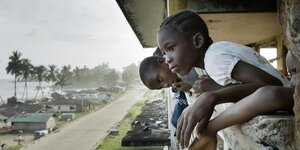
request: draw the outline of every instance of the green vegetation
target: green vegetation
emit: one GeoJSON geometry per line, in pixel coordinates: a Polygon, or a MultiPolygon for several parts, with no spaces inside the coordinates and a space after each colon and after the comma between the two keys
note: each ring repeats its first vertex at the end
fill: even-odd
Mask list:
{"type": "Polygon", "coordinates": [[[17,146],[8,147],[7,150],[20,150],[22,147],[22,145],[15,145],[17,146]]]}
{"type": "MultiPolygon", "coordinates": [[[[118,136],[114,136],[108,135],[101,146],[96,149],[99,150],[119,150],[123,149],[125,150],[125,148],[121,147],[121,142],[122,138],[126,135],[127,131],[131,129],[131,124],[137,116],[138,115],[140,114],[142,106],[144,105],[144,101],[139,101],[141,102],[138,102],[134,105],[130,109],[124,119],[118,124],[116,128],[118,128],[120,134],[118,136]]],[[[126,150],[130,150],[131,149],[126,148],[126,150]]]]}

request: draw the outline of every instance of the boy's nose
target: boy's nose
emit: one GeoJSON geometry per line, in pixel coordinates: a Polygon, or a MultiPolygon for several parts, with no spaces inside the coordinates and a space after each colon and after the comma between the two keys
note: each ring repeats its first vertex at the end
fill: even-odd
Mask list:
{"type": "Polygon", "coordinates": [[[167,64],[168,62],[168,64],[172,61],[171,57],[170,57],[167,55],[165,55],[165,60],[167,64]]]}

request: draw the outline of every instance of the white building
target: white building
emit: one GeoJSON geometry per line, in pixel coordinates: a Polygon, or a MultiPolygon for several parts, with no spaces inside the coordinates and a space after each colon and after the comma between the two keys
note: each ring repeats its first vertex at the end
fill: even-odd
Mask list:
{"type": "Polygon", "coordinates": [[[76,103],[74,101],[70,100],[55,100],[51,101],[49,104],[48,102],[48,107],[49,105],[52,109],[53,110],[57,112],[76,112],[76,103]]]}

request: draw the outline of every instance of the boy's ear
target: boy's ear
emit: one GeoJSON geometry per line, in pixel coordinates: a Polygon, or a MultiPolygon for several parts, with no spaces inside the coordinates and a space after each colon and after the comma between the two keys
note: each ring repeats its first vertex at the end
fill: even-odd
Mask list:
{"type": "Polygon", "coordinates": [[[157,58],[157,60],[159,64],[163,64],[165,61],[164,57],[159,57],[161,58],[157,58]]]}
{"type": "Polygon", "coordinates": [[[200,49],[204,43],[204,38],[202,34],[198,32],[199,33],[196,33],[193,37],[193,41],[195,48],[200,49]]]}

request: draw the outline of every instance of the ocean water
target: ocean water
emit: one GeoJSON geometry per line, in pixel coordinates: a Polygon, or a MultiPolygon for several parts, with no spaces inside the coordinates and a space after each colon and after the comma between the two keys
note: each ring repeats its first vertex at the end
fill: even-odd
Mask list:
{"type": "MultiPolygon", "coordinates": [[[[14,80],[12,79],[0,79],[0,95],[5,102],[7,98],[14,96],[14,80]]],[[[34,98],[37,91],[38,82],[29,82],[27,83],[28,91],[28,99],[30,99],[34,98]]],[[[19,99],[21,99],[23,95],[25,83],[23,82],[17,82],[17,88],[16,92],[18,100],[19,99]]],[[[50,88],[51,86],[51,84],[46,82],[42,82],[42,85],[45,97],[46,96],[50,96],[51,92],[50,88]]],[[[42,95],[41,91],[40,90],[37,96],[37,97],[41,97],[42,95]]],[[[26,96],[26,92],[24,95],[24,99],[26,96]]]]}

